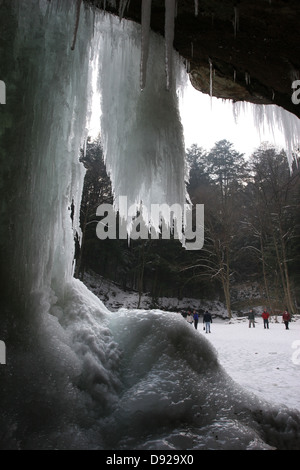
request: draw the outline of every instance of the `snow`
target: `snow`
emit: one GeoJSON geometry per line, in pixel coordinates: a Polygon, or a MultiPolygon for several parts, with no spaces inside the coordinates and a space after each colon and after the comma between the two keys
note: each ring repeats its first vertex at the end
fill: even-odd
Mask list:
{"type": "MultiPolygon", "coordinates": [[[[198,299],[184,298],[180,300],[173,298],[160,298],[159,308],[162,313],[173,309],[180,312],[187,311],[188,308],[207,310],[213,313],[214,318],[211,327],[211,334],[207,334],[202,330],[201,315],[197,330],[200,335],[204,335],[217,351],[218,360],[232,379],[251,393],[274,404],[283,405],[300,410],[299,386],[300,382],[300,360],[297,355],[300,348],[300,316],[295,316],[289,326],[289,330],[285,330],[285,326],[282,322],[282,317],[278,315],[277,322],[271,319],[269,329],[264,329],[262,320],[259,313],[263,308],[256,307],[255,328],[249,328],[247,316],[238,316],[234,314],[233,318],[229,321],[226,309],[223,303],[219,301],[202,301],[198,299]]],[[[138,303],[138,292],[129,290],[125,293],[118,285],[99,276],[94,273],[85,273],[84,281],[89,287],[104,303],[112,311],[117,311],[121,308],[128,310],[135,310],[138,303]]],[[[151,299],[147,294],[143,294],[141,305],[150,309],[151,299]]]]}
{"type": "Polygon", "coordinates": [[[300,363],[297,357],[297,342],[300,338],[300,320],[299,316],[289,325],[289,330],[285,330],[285,326],[280,315],[277,323],[271,321],[269,329],[264,329],[262,319],[257,316],[255,327],[249,328],[247,319],[243,318],[230,321],[215,320],[211,326],[212,333],[207,338],[217,350],[219,360],[231,377],[238,383],[254,394],[272,403],[276,403],[300,410],[300,398],[299,394],[300,376],[300,363]]]}

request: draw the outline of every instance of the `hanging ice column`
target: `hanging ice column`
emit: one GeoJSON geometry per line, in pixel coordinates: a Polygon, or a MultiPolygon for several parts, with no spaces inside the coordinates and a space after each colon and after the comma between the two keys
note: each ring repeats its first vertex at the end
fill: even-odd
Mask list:
{"type": "Polygon", "coordinates": [[[185,180],[186,174],[183,132],[178,105],[177,89],[185,83],[186,73],[179,57],[173,52],[171,60],[169,48],[173,38],[168,38],[168,61],[165,60],[165,39],[148,31],[150,8],[150,3],[144,2],[144,19],[142,32],[143,44],[143,52],[141,52],[141,26],[130,22],[120,22],[118,18],[101,16],[97,24],[99,39],[100,62],[99,77],[99,88],[101,95],[101,135],[107,167],[111,178],[117,208],[126,220],[127,208],[118,206],[119,196],[127,196],[127,206],[143,204],[150,211],[151,204],[167,204],[171,206],[176,203],[183,205],[186,201],[186,191],[185,180]],[[166,86],[166,61],[168,73],[166,86]]]}
{"type": "MultiPolygon", "coordinates": [[[[300,141],[300,121],[298,117],[284,109],[276,105],[258,105],[247,102],[232,102],[233,110],[233,114],[236,121],[241,114],[241,112],[247,112],[253,115],[253,121],[255,126],[259,133],[265,129],[271,131],[276,141],[276,133],[278,132],[283,135],[285,143],[285,149],[290,170],[292,170],[293,164],[297,159],[297,155],[299,151],[300,141]]],[[[246,75],[246,79],[250,80],[250,78],[246,75]]]]}
{"type": "Polygon", "coordinates": [[[5,24],[3,37],[5,52],[3,56],[3,79],[7,85],[7,103],[0,109],[5,118],[1,122],[0,209],[0,263],[2,287],[8,299],[0,298],[4,305],[1,309],[3,332],[5,328],[3,316],[7,311],[8,322],[13,320],[15,314],[19,319],[43,317],[46,312],[62,314],[65,308],[66,292],[76,284],[73,277],[74,261],[74,236],[76,230],[80,235],[79,214],[85,168],[79,161],[80,150],[87,135],[87,123],[90,111],[92,56],[94,36],[94,13],[82,7],[75,48],[71,50],[76,16],[76,3],[44,0],[17,0],[0,4],[1,12],[0,18],[5,24]],[[71,211],[72,202],[75,210],[71,211]]]}
{"type": "Polygon", "coordinates": [[[78,159],[78,153],[86,132],[86,123],[89,110],[88,101],[90,90],[90,71],[89,64],[93,31],[93,17],[91,13],[81,16],[81,26],[78,30],[75,51],[71,50],[75,19],[75,4],[50,3],[46,1],[13,2],[18,25],[14,46],[15,63],[21,63],[6,81],[18,91],[24,90],[22,98],[15,109],[11,108],[16,92],[9,90],[7,109],[12,112],[12,131],[18,132],[20,147],[14,146],[10,159],[18,161],[18,171],[14,172],[10,217],[14,227],[12,239],[14,258],[13,264],[20,283],[27,292],[40,291],[50,284],[51,279],[57,279],[57,284],[61,285],[61,278],[69,278],[72,274],[72,264],[74,252],[74,242],[70,208],[73,200],[75,207],[73,227],[78,230],[78,218],[84,170],[78,159]],[[40,35],[39,41],[35,41],[35,35],[40,35]]]}

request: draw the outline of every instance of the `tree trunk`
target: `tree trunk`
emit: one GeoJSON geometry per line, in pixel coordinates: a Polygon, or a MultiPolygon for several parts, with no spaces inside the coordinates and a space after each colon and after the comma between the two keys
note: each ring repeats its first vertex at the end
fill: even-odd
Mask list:
{"type": "Polygon", "coordinates": [[[222,282],[225,299],[227,309],[229,318],[230,320],[232,317],[231,305],[230,292],[230,275],[229,262],[229,258],[228,247],[226,247],[225,250],[225,270],[224,267],[224,262],[223,265],[223,269],[222,282]]]}
{"type": "Polygon", "coordinates": [[[286,252],[286,248],[284,238],[283,236],[281,224],[279,222],[279,230],[281,243],[282,257],[283,270],[285,281],[286,301],[288,310],[291,314],[295,314],[294,303],[293,303],[289,277],[287,259],[286,252]]]}
{"type": "Polygon", "coordinates": [[[280,242],[282,251],[282,257],[280,254],[278,245],[274,231],[274,227],[272,227],[274,245],[276,253],[277,261],[279,267],[284,295],[286,306],[288,310],[292,313],[294,313],[294,309],[292,299],[291,301],[291,296],[289,279],[287,267],[287,263],[285,255],[285,245],[282,239],[281,227],[279,227],[279,232],[281,240],[280,242]]]}
{"type": "Polygon", "coordinates": [[[265,257],[263,241],[262,235],[260,232],[260,245],[261,249],[262,265],[264,282],[265,290],[267,298],[268,304],[269,306],[270,304],[271,312],[273,312],[272,304],[267,280],[266,272],[265,257]]]}

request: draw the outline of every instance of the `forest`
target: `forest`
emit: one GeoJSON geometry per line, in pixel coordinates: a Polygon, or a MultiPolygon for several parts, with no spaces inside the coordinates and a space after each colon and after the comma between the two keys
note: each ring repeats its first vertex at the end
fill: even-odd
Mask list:
{"type": "Polygon", "coordinates": [[[202,249],[197,251],[187,251],[178,239],[144,239],[130,240],[110,239],[100,240],[96,234],[96,226],[100,219],[95,215],[99,204],[113,203],[113,195],[109,176],[106,171],[100,136],[96,140],[88,139],[85,152],[81,151],[80,159],[86,170],[80,213],[81,244],[76,233],[75,268],[75,277],[83,279],[85,271],[90,270],[116,283],[124,290],[137,290],[140,300],[142,293],[150,293],[153,308],[158,305],[159,297],[189,297],[204,299],[221,300],[226,306],[229,318],[233,310],[246,308],[248,300],[236,302],[234,293],[237,289],[254,288],[259,291],[258,305],[265,303],[272,314],[287,309],[294,314],[300,301],[300,273],[298,268],[300,259],[300,183],[298,163],[300,159],[295,157],[292,170],[289,166],[285,151],[277,148],[268,143],[262,143],[249,158],[237,152],[228,140],[220,140],[208,151],[194,144],[186,152],[186,161],[189,174],[187,192],[194,209],[197,204],[204,204],[204,244],[202,249]]]}

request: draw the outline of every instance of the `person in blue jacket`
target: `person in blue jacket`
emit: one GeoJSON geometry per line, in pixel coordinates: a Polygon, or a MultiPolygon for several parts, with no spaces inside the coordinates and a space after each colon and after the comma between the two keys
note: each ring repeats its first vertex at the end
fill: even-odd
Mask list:
{"type": "Polygon", "coordinates": [[[205,329],[206,333],[211,333],[210,328],[210,326],[212,322],[212,317],[210,313],[206,310],[203,316],[203,324],[205,324],[205,329]]]}
{"type": "Polygon", "coordinates": [[[194,325],[195,329],[197,329],[198,321],[199,317],[197,312],[196,311],[196,310],[193,311],[194,325]]]}

